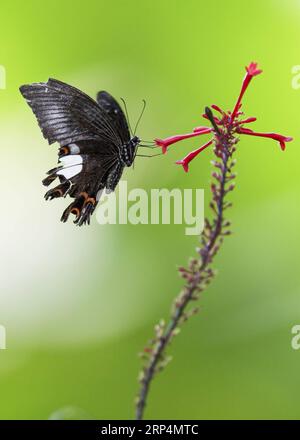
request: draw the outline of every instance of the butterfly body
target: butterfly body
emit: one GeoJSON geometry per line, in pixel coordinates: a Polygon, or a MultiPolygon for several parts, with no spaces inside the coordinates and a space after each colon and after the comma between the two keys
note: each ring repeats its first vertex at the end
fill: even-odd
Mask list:
{"type": "Polygon", "coordinates": [[[46,199],[69,196],[75,199],[64,212],[61,219],[63,222],[67,221],[69,214],[75,214],[75,224],[81,225],[90,222],[90,218],[96,207],[104,189],[108,192],[114,191],[121,177],[125,166],[129,167],[133,164],[140,139],[136,136],[131,137],[126,118],[121,108],[115,99],[108,93],[103,91],[98,93],[96,101],[74,87],[54,79],[49,79],[47,83],[35,83],[23,86],[19,89],[35,114],[42,132],[50,144],[57,142],[61,145],[58,152],[59,165],[47,172],[48,176],[43,180],[43,185],[48,186],[58,178],[60,183],[44,195],[46,199]]]}
{"type": "Polygon", "coordinates": [[[125,166],[130,167],[133,163],[135,156],[136,148],[139,143],[140,143],[140,139],[136,136],[133,137],[133,138],[129,140],[129,142],[121,147],[119,152],[119,156],[121,163],[125,166]]]}

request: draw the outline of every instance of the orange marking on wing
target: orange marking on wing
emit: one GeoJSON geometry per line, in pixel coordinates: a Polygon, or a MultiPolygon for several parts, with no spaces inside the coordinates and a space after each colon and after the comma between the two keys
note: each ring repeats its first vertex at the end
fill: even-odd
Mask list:
{"type": "Polygon", "coordinates": [[[63,196],[63,192],[61,188],[58,188],[54,191],[57,192],[62,196],[63,196]]]}
{"type": "Polygon", "coordinates": [[[70,151],[68,147],[61,147],[60,149],[60,153],[65,155],[69,154],[69,150],[70,151]]]}
{"type": "Polygon", "coordinates": [[[96,202],[95,198],[91,197],[90,197],[86,199],[85,204],[90,203],[92,203],[94,206],[96,202]]]}
{"type": "Polygon", "coordinates": [[[88,197],[88,196],[87,192],[82,192],[78,195],[81,196],[83,196],[86,200],[88,197]]]}
{"type": "Polygon", "coordinates": [[[70,212],[78,217],[79,217],[80,213],[80,210],[78,208],[74,207],[75,208],[72,208],[70,212]]]}

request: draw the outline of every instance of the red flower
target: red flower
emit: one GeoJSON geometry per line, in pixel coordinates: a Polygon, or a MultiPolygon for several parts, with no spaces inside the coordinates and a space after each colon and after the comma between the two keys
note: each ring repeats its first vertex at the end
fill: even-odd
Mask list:
{"type": "Polygon", "coordinates": [[[182,140],[201,135],[202,134],[210,133],[213,129],[206,127],[201,127],[201,130],[196,130],[192,133],[190,133],[182,135],[177,135],[173,136],[163,139],[155,139],[155,141],[156,145],[162,147],[162,152],[164,155],[167,151],[167,147],[173,144],[182,140]]]}
{"type": "Polygon", "coordinates": [[[193,132],[203,132],[200,134],[204,134],[212,131],[212,129],[204,126],[198,126],[200,127],[195,127],[193,130],[193,132]],[[211,131],[208,131],[209,130],[211,131]]]}
{"type": "Polygon", "coordinates": [[[251,123],[256,121],[258,119],[255,117],[250,117],[244,120],[239,121],[238,123],[239,125],[251,123]]]}
{"type": "Polygon", "coordinates": [[[248,75],[252,77],[253,77],[262,73],[262,70],[258,69],[257,68],[257,63],[252,62],[250,65],[245,67],[246,70],[248,75]]]}
{"type": "Polygon", "coordinates": [[[250,65],[245,68],[247,73],[246,74],[243,81],[241,91],[231,116],[231,120],[233,121],[236,117],[237,113],[241,106],[241,101],[243,97],[243,96],[247,89],[253,77],[258,75],[263,72],[262,71],[262,70],[257,69],[257,63],[252,62],[250,65]]]}
{"type": "Polygon", "coordinates": [[[292,141],[293,139],[292,137],[288,137],[275,133],[263,133],[255,132],[249,129],[243,128],[239,128],[237,133],[248,135],[260,137],[270,138],[279,142],[281,147],[282,151],[284,151],[286,147],[285,143],[288,142],[292,141]]]}
{"type": "Polygon", "coordinates": [[[189,168],[189,164],[198,154],[209,146],[213,143],[213,140],[211,140],[206,143],[206,144],[199,148],[191,152],[186,156],[182,159],[178,161],[176,161],[176,164],[182,165],[185,172],[188,172],[189,168]]]}
{"type": "Polygon", "coordinates": [[[262,70],[257,68],[257,63],[251,62],[246,68],[246,74],[244,78],[239,96],[232,112],[228,111],[226,112],[216,105],[210,106],[221,115],[218,118],[213,115],[211,110],[207,107],[203,117],[211,122],[212,128],[200,126],[193,129],[193,133],[182,135],[173,136],[165,139],[155,139],[156,145],[162,147],[162,152],[166,153],[168,146],[179,141],[201,135],[211,133],[214,137],[201,147],[191,152],[181,160],[177,161],[176,164],[181,164],[186,172],[189,170],[189,164],[198,154],[209,146],[214,142],[215,144],[215,152],[218,156],[223,147],[224,142],[228,145],[233,145],[237,142],[236,135],[248,135],[269,138],[276,140],[280,145],[281,149],[284,150],[286,146],[286,142],[292,141],[292,138],[275,133],[259,133],[249,129],[243,128],[244,124],[252,123],[256,121],[256,117],[251,117],[243,119],[239,119],[243,113],[240,111],[242,103],[242,99],[253,77],[262,73],[262,70]]]}
{"type": "Polygon", "coordinates": [[[215,110],[222,114],[223,116],[224,113],[222,109],[218,106],[213,104],[211,107],[215,110]]]}

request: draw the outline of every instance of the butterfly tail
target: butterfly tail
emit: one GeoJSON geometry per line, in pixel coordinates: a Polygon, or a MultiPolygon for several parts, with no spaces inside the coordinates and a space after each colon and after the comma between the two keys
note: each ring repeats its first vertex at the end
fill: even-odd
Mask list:
{"type": "Polygon", "coordinates": [[[60,184],[47,192],[44,197],[45,197],[46,200],[51,200],[55,198],[61,197],[65,197],[69,191],[69,190],[71,186],[71,182],[67,180],[66,181],[60,184]]]}
{"type": "Polygon", "coordinates": [[[74,223],[80,226],[86,224],[90,224],[90,218],[94,211],[98,203],[96,196],[92,196],[84,192],[78,195],[75,199],[66,209],[63,213],[61,219],[62,223],[67,221],[70,214],[74,214],[75,218],[74,223]]]}

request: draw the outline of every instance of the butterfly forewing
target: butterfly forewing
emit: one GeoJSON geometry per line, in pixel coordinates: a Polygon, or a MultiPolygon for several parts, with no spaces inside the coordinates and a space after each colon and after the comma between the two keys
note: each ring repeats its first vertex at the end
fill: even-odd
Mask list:
{"type": "Polygon", "coordinates": [[[122,140],[122,146],[129,142],[130,138],[130,134],[128,124],[125,116],[123,111],[118,103],[108,92],[104,91],[100,91],[97,95],[97,101],[99,105],[106,113],[110,120],[111,125],[112,125],[122,140]]]}
{"type": "Polygon", "coordinates": [[[103,138],[110,140],[114,144],[121,142],[111,125],[110,119],[99,105],[94,100],[84,93],[74,87],[57,80],[49,79],[47,83],[37,83],[21,86],[20,91],[32,109],[37,119],[44,136],[50,143],[59,142],[62,146],[79,140],[103,138]]]}

